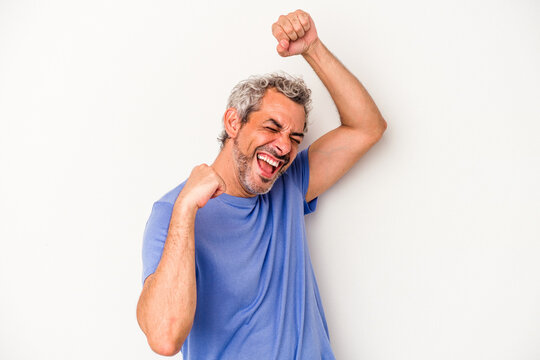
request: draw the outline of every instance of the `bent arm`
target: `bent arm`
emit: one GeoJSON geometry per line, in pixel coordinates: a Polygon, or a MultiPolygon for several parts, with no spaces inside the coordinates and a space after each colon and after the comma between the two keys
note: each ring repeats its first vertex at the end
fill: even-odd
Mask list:
{"type": "Polygon", "coordinates": [[[141,328],[145,334],[152,350],[161,355],[171,356],[179,352],[192,327],[196,306],[196,296],[194,226],[196,209],[188,207],[180,198],[176,201],[172,214],[168,233],[160,262],[155,272],[146,279],[137,307],[137,319],[141,328]]]}
{"type": "Polygon", "coordinates": [[[146,279],[137,307],[137,318],[140,326],[147,337],[150,347],[159,354],[169,356],[173,355],[179,352],[192,327],[195,314],[197,298],[195,268],[195,245],[194,232],[196,212],[205,205],[209,200],[225,192],[226,186],[223,180],[212,167],[205,164],[201,164],[193,169],[187,181],[175,202],[172,213],[167,236],[159,265],[154,273],[146,279]]]}
{"type": "Polygon", "coordinates": [[[347,172],[361,156],[367,152],[381,137],[387,126],[378,108],[367,91],[354,75],[346,69],[318,38],[303,55],[306,60],[316,73],[330,93],[340,115],[341,125],[318,139],[310,146],[309,154],[310,176],[306,200],[310,201],[325,191],[347,172]]]}

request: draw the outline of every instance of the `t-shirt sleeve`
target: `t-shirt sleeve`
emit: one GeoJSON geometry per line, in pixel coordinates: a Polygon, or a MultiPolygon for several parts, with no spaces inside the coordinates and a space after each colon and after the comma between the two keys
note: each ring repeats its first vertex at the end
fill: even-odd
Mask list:
{"type": "Polygon", "coordinates": [[[304,200],[304,214],[308,214],[314,212],[316,208],[318,197],[315,198],[308,203],[305,198],[308,189],[309,183],[309,159],[308,155],[309,147],[299,153],[293,162],[288,170],[287,170],[295,182],[295,183],[300,184],[302,193],[304,200]]]}
{"type": "Polygon", "coordinates": [[[143,265],[142,281],[143,285],[148,276],[154,273],[160,261],[168,231],[168,230],[173,208],[172,204],[158,201],[154,203],[150,216],[146,224],[143,237],[142,255],[143,265]]]}

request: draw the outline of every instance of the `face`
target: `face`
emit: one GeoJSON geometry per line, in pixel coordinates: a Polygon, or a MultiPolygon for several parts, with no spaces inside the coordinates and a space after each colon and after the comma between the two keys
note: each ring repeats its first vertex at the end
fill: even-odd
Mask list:
{"type": "Polygon", "coordinates": [[[236,174],[240,184],[245,192],[252,195],[265,193],[269,191],[277,178],[288,168],[297,155],[298,147],[303,139],[303,133],[305,122],[305,114],[303,106],[296,103],[274,89],[269,89],[264,96],[259,110],[250,114],[247,122],[242,126],[237,135],[233,140],[233,152],[236,169],[236,174]]]}

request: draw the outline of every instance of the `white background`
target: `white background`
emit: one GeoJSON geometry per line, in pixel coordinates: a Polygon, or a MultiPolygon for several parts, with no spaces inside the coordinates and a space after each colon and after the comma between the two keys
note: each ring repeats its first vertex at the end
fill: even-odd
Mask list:
{"type": "Polygon", "coordinates": [[[185,179],[195,164],[212,161],[217,156],[221,119],[230,89],[248,75],[283,70],[303,77],[313,90],[314,108],[305,146],[338,124],[337,113],[326,90],[302,58],[280,58],[270,28],[279,15],[302,7],[312,14],[321,39],[366,86],[389,125],[384,137],[337,185],[320,197],[317,211],[306,218],[312,257],[326,311],[333,348],[338,359],[403,360],[454,359],[529,360],[540,359],[540,2],[533,0],[501,1],[475,0],[442,1],[420,0],[223,2],[153,1],[0,1],[0,359],[159,359],[150,349],[136,322],[135,309],[141,287],[141,236],[153,202],[185,179]]]}

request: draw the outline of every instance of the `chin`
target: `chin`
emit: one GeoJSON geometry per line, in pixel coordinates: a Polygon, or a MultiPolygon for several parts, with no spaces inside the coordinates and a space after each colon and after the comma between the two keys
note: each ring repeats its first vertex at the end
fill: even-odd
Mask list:
{"type": "Polygon", "coordinates": [[[260,195],[268,193],[277,179],[277,177],[273,179],[266,179],[262,178],[258,175],[254,174],[251,178],[247,179],[242,179],[242,185],[246,191],[254,195],[260,195]],[[253,179],[253,178],[259,177],[259,181],[253,179]]]}
{"type": "MultiPolygon", "coordinates": [[[[269,155],[274,156],[271,148],[262,146],[257,149],[253,155],[249,156],[241,152],[235,139],[233,150],[236,171],[240,184],[247,193],[254,195],[266,194],[270,191],[278,177],[282,175],[286,168],[290,158],[283,160],[271,160],[274,165],[280,165],[270,172],[268,166],[258,162],[263,161],[263,160],[258,159],[258,155],[261,151],[265,151],[269,155]]],[[[268,155],[266,157],[268,160],[268,155]]]]}

